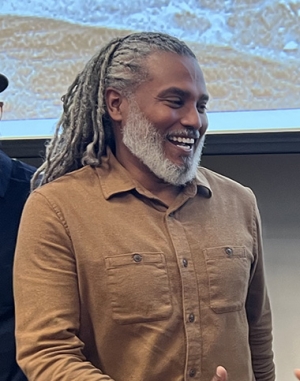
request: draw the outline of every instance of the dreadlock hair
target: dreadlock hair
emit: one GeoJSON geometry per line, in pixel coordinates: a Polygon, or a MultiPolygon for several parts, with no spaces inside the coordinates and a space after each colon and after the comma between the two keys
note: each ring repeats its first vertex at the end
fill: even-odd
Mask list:
{"type": "Polygon", "coordinates": [[[38,186],[49,182],[67,173],[86,165],[101,166],[101,157],[105,154],[107,145],[113,146],[114,140],[110,121],[105,102],[105,90],[110,86],[125,96],[129,96],[144,81],[148,78],[145,62],[145,58],[152,53],[159,51],[172,52],[184,56],[188,56],[196,59],[195,55],[185,43],[173,37],[166,34],[150,32],[134,33],[122,38],[115,38],[102,48],[99,53],[93,56],[62,98],[63,106],[63,112],[56,127],[54,135],[46,147],[46,160],[33,176],[31,184],[33,189],[38,186]]]}

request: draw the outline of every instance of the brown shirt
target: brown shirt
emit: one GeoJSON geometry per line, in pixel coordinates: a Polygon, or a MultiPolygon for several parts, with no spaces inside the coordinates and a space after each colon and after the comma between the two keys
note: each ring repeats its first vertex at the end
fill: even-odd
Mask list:
{"type": "Polygon", "coordinates": [[[15,271],[16,327],[18,360],[30,381],[180,381],[187,380],[210,381],[217,365],[223,365],[229,371],[229,381],[271,381],[275,380],[272,349],[271,318],[264,277],[260,225],[255,199],[251,191],[235,182],[201,167],[196,180],[184,188],[172,206],[168,208],[158,199],[131,179],[130,175],[110,153],[100,168],[94,169],[88,166],[64,176],[40,188],[31,194],[23,214],[16,252],[15,271]]]}

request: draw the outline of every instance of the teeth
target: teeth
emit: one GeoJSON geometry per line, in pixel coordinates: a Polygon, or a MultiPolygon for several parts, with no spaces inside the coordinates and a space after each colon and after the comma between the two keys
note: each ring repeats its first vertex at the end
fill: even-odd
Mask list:
{"type": "Polygon", "coordinates": [[[177,137],[170,137],[169,139],[175,142],[183,143],[188,144],[193,144],[195,143],[195,139],[191,138],[177,137]]]}

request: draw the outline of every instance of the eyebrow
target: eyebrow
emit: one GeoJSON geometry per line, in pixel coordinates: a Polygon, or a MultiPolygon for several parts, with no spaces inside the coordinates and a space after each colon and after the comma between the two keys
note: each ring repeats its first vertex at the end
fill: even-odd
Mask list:
{"type": "MultiPolygon", "coordinates": [[[[158,97],[161,97],[169,95],[177,95],[182,97],[186,97],[190,95],[190,93],[189,92],[177,87],[171,87],[165,90],[164,90],[158,94],[158,97]]],[[[199,101],[208,101],[209,99],[209,95],[205,93],[199,97],[199,101]]]]}

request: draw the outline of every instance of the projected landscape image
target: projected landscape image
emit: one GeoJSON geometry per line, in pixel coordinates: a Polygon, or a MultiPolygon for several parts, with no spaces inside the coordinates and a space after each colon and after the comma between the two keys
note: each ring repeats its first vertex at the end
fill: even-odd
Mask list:
{"type": "Polygon", "coordinates": [[[209,106],[209,111],[259,110],[300,108],[299,96],[300,92],[300,0],[213,0],[198,0],[174,1],[155,0],[145,1],[121,0],[115,3],[104,0],[49,0],[45,1],[13,0],[2,2],[0,6],[1,31],[0,36],[1,73],[5,74],[10,80],[10,86],[0,97],[5,102],[3,120],[58,118],[61,111],[61,97],[88,59],[113,37],[141,30],[166,32],[186,41],[195,52],[204,72],[211,99],[209,106]]]}

